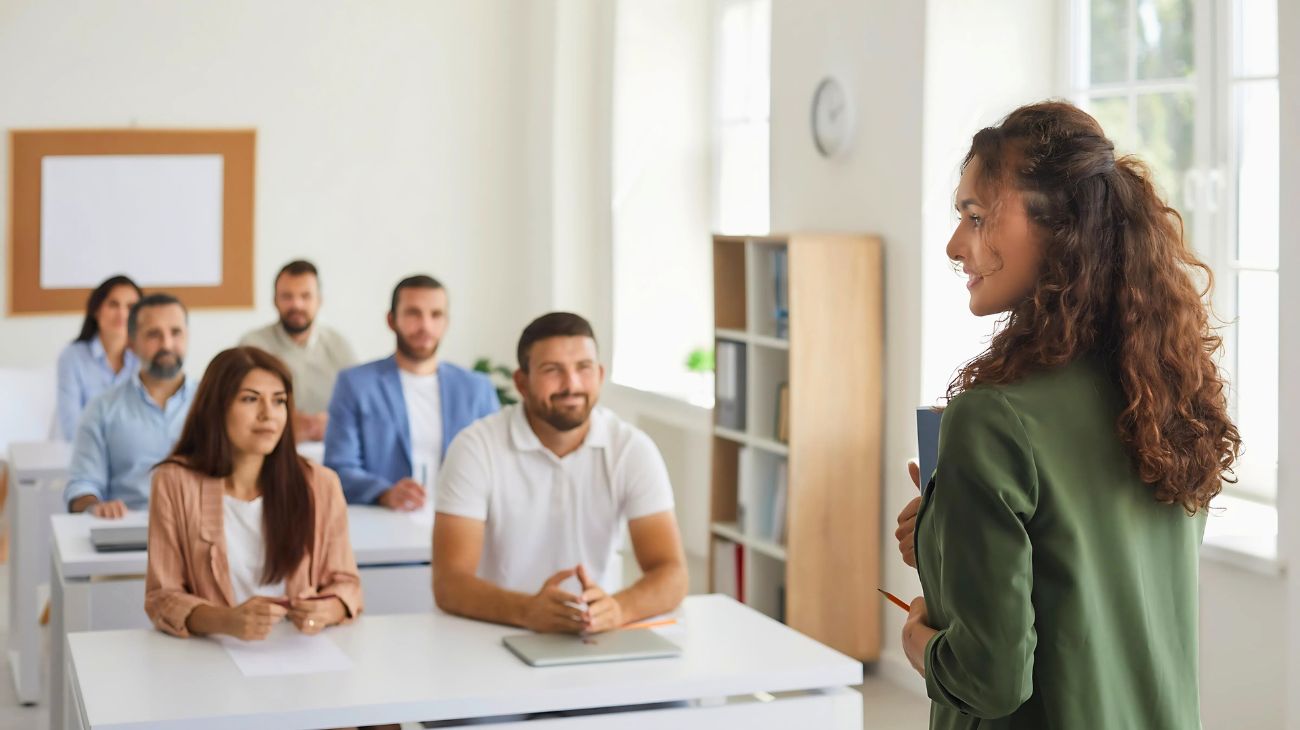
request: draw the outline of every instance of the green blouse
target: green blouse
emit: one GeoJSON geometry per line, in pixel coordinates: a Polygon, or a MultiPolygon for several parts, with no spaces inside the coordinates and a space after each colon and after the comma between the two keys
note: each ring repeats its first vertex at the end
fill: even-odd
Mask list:
{"type": "Polygon", "coordinates": [[[1190,518],[1180,506],[1160,504],[1140,479],[1115,430],[1122,403],[1119,387],[1099,364],[1085,360],[1002,387],[978,386],[952,400],[942,416],[937,469],[922,501],[915,534],[917,563],[931,626],[939,630],[925,649],[926,684],[932,703],[930,728],[1031,728],[1035,730],[1154,730],[1199,728],[1198,669],[1198,549],[1205,527],[1205,512],[1190,518]]]}

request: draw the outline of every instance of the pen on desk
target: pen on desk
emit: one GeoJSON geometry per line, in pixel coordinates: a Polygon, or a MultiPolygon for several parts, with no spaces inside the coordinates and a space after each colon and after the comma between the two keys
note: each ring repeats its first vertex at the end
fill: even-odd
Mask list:
{"type": "Polygon", "coordinates": [[[910,612],[911,608],[909,604],[903,601],[896,596],[889,592],[878,588],[877,590],[888,599],[904,611],[910,612]]]}
{"type": "Polygon", "coordinates": [[[628,624],[621,628],[625,630],[634,629],[647,629],[675,625],[678,619],[672,618],[667,619],[642,621],[628,624]]]}

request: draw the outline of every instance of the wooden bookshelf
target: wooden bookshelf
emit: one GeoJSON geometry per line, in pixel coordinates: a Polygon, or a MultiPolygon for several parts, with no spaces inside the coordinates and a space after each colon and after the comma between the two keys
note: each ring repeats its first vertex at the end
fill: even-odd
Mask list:
{"type": "Polygon", "coordinates": [[[883,304],[881,243],[874,235],[795,234],[757,237],[715,236],[713,242],[715,319],[718,359],[718,392],[712,453],[710,582],[713,589],[743,595],[744,602],[849,655],[868,662],[879,658],[881,604],[875,591],[880,578],[883,304]],[[778,387],[788,383],[788,444],[778,440],[778,387]],[[784,269],[784,308],[777,280],[784,269]],[[724,403],[725,396],[744,399],[744,404],[724,403]],[[784,472],[784,511],[778,493],[784,472]],[[778,323],[778,309],[787,313],[785,326],[778,323]]]}

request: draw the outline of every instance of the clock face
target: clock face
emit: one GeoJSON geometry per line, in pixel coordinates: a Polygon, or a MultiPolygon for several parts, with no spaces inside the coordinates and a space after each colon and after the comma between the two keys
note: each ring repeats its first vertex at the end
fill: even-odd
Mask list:
{"type": "Polygon", "coordinates": [[[812,128],[814,143],[819,153],[827,158],[844,152],[847,148],[852,130],[852,112],[844,86],[835,78],[826,78],[818,86],[814,95],[812,107],[812,128]]]}

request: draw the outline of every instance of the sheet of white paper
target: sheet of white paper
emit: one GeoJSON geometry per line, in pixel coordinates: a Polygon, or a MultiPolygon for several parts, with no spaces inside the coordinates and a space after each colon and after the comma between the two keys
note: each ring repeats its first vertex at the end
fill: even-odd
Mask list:
{"type": "Polygon", "coordinates": [[[46,289],[94,287],[109,276],[125,272],[143,287],[214,286],[222,283],[223,190],[224,162],[220,154],[180,155],[47,156],[42,161],[40,283],[46,289]]]}
{"type": "Polygon", "coordinates": [[[265,640],[250,642],[224,636],[218,639],[244,676],[249,677],[318,673],[348,670],[352,665],[351,659],[324,633],[311,636],[302,634],[288,621],[276,626],[265,640]]]}

